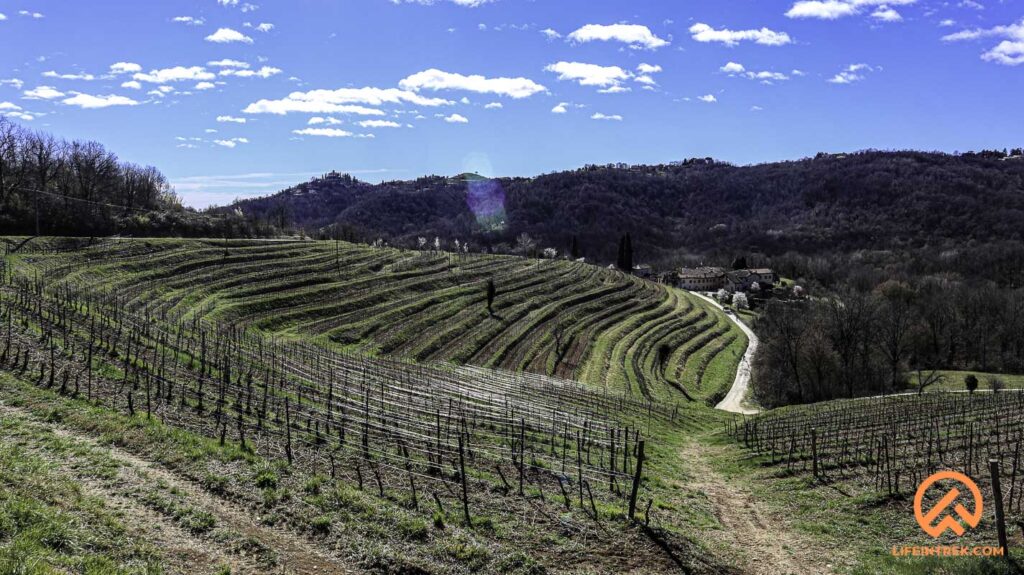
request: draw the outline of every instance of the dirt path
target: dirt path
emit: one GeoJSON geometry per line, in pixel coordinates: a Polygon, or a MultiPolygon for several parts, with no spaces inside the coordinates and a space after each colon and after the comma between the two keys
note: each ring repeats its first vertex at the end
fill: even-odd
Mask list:
{"type": "MultiPolygon", "coordinates": [[[[328,556],[297,535],[256,523],[253,512],[229,504],[209,494],[199,486],[139,457],[118,448],[103,444],[91,437],[59,425],[43,421],[24,410],[0,402],[0,416],[22,419],[80,447],[105,454],[119,465],[116,478],[103,478],[90,471],[88,459],[78,459],[74,455],[55,462],[66,473],[80,481],[85,492],[104,501],[107,506],[119,512],[125,520],[125,525],[161,549],[166,558],[170,572],[186,574],[215,572],[220,566],[230,566],[233,573],[309,574],[338,575],[356,573],[339,559],[328,556]],[[210,513],[216,520],[216,529],[205,536],[196,535],[181,527],[167,514],[159,512],[142,502],[148,493],[172,493],[183,500],[194,511],[210,513]]],[[[29,449],[54,458],[43,445],[25,445],[29,449]]]]}
{"type": "MultiPolygon", "coordinates": [[[[758,409],[744,406],[743,403],[749,388],[751,376],[751,366],[759,344],[759,339],[751,329],[734,315],[726,314],[729,319],[748,337],[748,346],[740,360],[734,382],[725,398],[714,408],[732,413],[753,414],[759,413],[758,409]]],[[[710,303],[719,309],[724,310],[723,306],[706,296],[695,291],[690,293],[710,303]]]]}
{"type": "Polygon", "coordinates": [[[750,575],[827,575],[833,572],[833,566],[826,561],[828,553],[804,537],[786,528],[782,518],[772,513],[748,491],[714,470],[709,460],[719,455],[728,448],[703,444],[698,438],[684,447],[680,455],[692,471],[692,475],[685,487],[705,494],[722,529],[706,533],[707,542],[713,549],[723,542],[737,555],[726,558],[732,560],[750,575]]]}

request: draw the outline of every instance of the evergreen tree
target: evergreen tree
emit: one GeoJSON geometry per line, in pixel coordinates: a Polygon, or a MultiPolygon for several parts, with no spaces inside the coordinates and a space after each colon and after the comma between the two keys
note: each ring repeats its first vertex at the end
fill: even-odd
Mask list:
{"type": "Polygon", "coordinates": [[[570,255],[573,260],[579,259],[581,257],[580,254],[577,237],[574,235],[571,240],[570,255]]]}
{"type": "Polygon", "coordinates": [[[623,269],[630,273],[633,268],[633,251],[631,239],[631,235],[627,233],[624,240],[623,255],[623,269]]]}

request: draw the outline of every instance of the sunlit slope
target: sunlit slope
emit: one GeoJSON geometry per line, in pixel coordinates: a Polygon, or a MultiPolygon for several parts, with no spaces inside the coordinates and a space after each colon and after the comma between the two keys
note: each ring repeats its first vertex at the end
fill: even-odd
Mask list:
{"type": "Polygon", "coordinates": [[[423,362],[442,361],[531,372],[575,379],[601,388],[660,399],[705,398],[727,388],[747,340],[719,311],[684,292],[585,263],[489,255],[403,250],[333,242],[189,240],[107,240],[89,245],[43,239],[30,242],[13,255],[51,280],[84,281],[95,288],[116,293],[128,309],[166,317],[207,318],[255,328],[280,337],[306,339],[332,347],[423,362]],[[490,312],[487,306],[487,280],[493,280],[497,292],[490,312]]]}

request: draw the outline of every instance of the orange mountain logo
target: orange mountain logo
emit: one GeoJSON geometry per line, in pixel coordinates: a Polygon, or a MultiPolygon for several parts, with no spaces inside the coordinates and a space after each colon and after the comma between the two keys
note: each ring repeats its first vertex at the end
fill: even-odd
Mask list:
{"type": "Polygon", "coordinates": [[[982,517],[983,509],[983,501],[981,493],[976,483],[964,474],[953,471],[941,471],[930,476],[921,483],[916,493],[914,503],[915,516],[923,531],[934,538],[939,538],[946,530],[950,530],[961,537],[966,532],[960,520],[972,528],[977,527],[982,517]],[[936,505],[926,512],[922,506],[925,495],[931,487],[940,481],[957,482],[969,491],[974,503],[974,511],[970,512],[960,503],[955,503],[963,492],[957,487],[953,487],[942,496],[936,505]],[[939,517],[943,518],[936,522],[939,517]]]}

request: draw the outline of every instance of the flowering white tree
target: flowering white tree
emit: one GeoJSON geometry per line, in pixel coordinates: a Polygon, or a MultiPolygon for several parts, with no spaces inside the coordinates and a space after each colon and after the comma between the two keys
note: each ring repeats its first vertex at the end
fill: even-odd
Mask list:
{"type": "Polygon", "coordinates": [[[435,237],[434,240],[433,244],[435,252],[436,251],[440,251],[441,247],[441,243],[439,237],[435,237]]]}
{"type": "Polygon", "coordinates": [[[543,249],[543,254],[544,258],[549,259],[554,259],[558,256],[558,252],[555,248],[550,247],[543,249]]]}
{"type": "Polygon", "coordinates": [[[422,250],[426,245],[428,240],[424,237],[418,237],[417,242],[417,247],[422,250]]]}
{"type": "Polygon", "coordinates": [[[804,297],[805,293],[805,289],[798,285],[793,288],[793,295],[796,297],[800,298],[804,297]]]}
{"type": "Polygon", "coordinates": [[[716,294],[716,299],[721,303],[726,303],[729,301],[730,295],[728,291],[727,292],[724,288],[719,290],[716,294]]]}
{"type": "Polygon", "coordinates": [[[454,242],[455,250],[453,251],[457,252],[461,251],[461,244],[459,240],[455,238],[454,242]]]}
{"type": "Polygon", "coordinates": [[[749,309],[749,304],[748,299],[746,294],[742,292],[736,292],[732,298],[732,305],[738,309],[749,309]]]}

